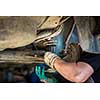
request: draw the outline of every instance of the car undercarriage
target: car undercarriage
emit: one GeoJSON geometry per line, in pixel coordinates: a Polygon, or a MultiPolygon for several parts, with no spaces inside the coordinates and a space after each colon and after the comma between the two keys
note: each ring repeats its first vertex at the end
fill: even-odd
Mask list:
{"type": "Polygon", "coordinates": [[[100,35],[94,35],[95,39],[89,33],[94,31],[96,26],[94,19],[94,17],[89,17],[89,20],[92,20],[90,24],[88,25],[88,17],[84,18],[83,23],[86,19],[87,21],[86,25],[85,26],[82,22],[81,17],[63,16],[1,16],[0,19],[0,82],[26,82],[39,83],[46,82],[50,83],[59,82],[59,80],[55,75],[56,71],[50,68],[44,63],[44,59],[43,56],[46,51],[50,51],[56,54],[61,57],[64,61],[74,62],[78,60],[82,51],[83,50],[92,53],[100,53],[100,42],[100,35]],[[86,44],[88,45],[83,45],[82,43],[86,38],[86,44]],[[96,38],[98,41],[96,45],[94,49],[95,40],[96,38]],[[75,19],[77,20],[76,24],[74,20],[75,19]],[[85,30],[82,30],[83,25],[85,30]],[[81,45],[80,47],[79,42],[80,40],[81,45]],[[92,41],[93,45],[89,43],[92,41]],[[87,40],[86,36],[88,36],[87,40]],[[85,28],[88,27],[89,26],[89,28],[85,28]],[[83,33],[87,32],[86,33],[86,34],[83,33]],[[79,35],[80,39],[78,37],[79,35]],[[80,24],[81,21],[81,26],[80,24]]]}

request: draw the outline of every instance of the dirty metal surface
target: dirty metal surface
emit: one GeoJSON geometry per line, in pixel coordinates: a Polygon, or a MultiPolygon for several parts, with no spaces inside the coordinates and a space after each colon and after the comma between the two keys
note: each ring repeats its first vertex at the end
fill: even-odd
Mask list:
{"type": "Polygon", "coordinates": [[[44,19],[44,17],[41,17],[37,16],[39,17],[33,16],[35,17],[27,16],[28,17],[24,16],[10,16],[6,17],[1,17],[0,20],[0,51],[1,51],[7,48],[15,48],[28,45],[29,44],[33,42],[37,37],[36,33],[37,29],[37,27],[44,19]]]}
{"type": "Polygon", "coordinates": [[[43,57],[37,56],[35,54],[31,54],[33,53],[26,51],[28,52],[20,51],[4,51],[2,52],[1,50],[0,55],[0,63],[13,63],[17,64],[15,63],[19,64],[17,63],[22,64],[30,64],[35,63],[33,64],[38,63],[44,63],[43,57]]]}

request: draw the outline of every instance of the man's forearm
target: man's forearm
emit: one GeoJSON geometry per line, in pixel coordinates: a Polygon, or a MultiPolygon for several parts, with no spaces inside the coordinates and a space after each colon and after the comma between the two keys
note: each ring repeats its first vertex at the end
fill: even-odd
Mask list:
{"type": "Polygon", "coordinates": [[[65,78],[68,80],[73,81],[71,82],[75,82],[75,76],[79,75],[78,74],[78,70],[76,68],[76,63],[70,63],[72,64],[62,61],[64,60],[56,59],[54,63],[54,66],[57,71],[65,78]]]}
{"type": "Polygon", "coordinates": [[[84,82],[90,77],[93,72],[93,70],[90,65],[89,65],[86,63],[82,62],[74,63],[70,63],[64,62],[64,61],[60,59],[56,59],[54,63],[54,66],[57,71],[65,78],[73,82],[84,82]]]}
{"type": "Polygon", "coordinates": [[[85,82],[92,74],[94,72],[91,66],[88,64],[84,62],[80,62],[76,63],[75,62],[71,63],[73,62],[69,63],[71,62],[66,62],[64,61],[56,55],[50,52],[47,52],[44,57],[45,63],[52,68],[56,69],[62,76],[68,80],[72,81],[73,82],[85,82]]]}

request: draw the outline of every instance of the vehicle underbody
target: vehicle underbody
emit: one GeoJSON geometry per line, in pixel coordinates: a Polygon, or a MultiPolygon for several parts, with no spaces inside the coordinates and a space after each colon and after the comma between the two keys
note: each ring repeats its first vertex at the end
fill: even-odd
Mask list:
{"type": "Polygon", "coordinates": [[[88,25],[88,17],[84,18],[83,22],[84,22],[86,18],[87,22],[85,26],[80,20],[82,20],[81,17],[77,17],[65,16],[27,16],[3,16],[1,17],[0,18],[0,82],[51,82],[59,82],[56,77],[54,77],[55,70],[50,69],[49,66],[45,65],[43,56],[46,51],[50,51],[55,53],[59,56],[66,61],[73,62],[77,61],[79,58],[82,51],[84,51],[92,53],[100,53],[100,42],[100,35],[91,35],[90,32],[94,33],[94,30],[99,30],[95,28],[96,26],[96,21],[93,21],[98,18],[93,19],[95,18],[93,17],[89,17],[89,19],[91,23],[88,25]],[[86,43],[87,45],[82,44],[82,43],[86,38],[86,43]],[[94,42],[96,38],[97,41],[98,39],[98,42],[94,42]],[[77,20],[76,24],[74,20],[75,19],[77,20]],[[82,30],[83,25],[85,30],[82,30]],[[81,44],[80,46],[79,44],[79,40],[81,44]],[[93,43],[91,44],[90,45],[91,40],[93,43]],[[81,38],[76,38],[79,36],[81,38]],[[86,36],[88,36],[87,40],[86,36]],[[35,77],[35,75],[37,76],[39,77],[35,77]],[[96,45],[94,48],[95,43],[96,45]],[[87,32],[86,33],[86,34],[83,33],[87,32]]]}

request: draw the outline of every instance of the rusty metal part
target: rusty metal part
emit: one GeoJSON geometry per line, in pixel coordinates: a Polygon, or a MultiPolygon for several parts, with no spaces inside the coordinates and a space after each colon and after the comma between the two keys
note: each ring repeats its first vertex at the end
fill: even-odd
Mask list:
{"type": "Polygon", "coordinates": [[[0,63],[13,63],[17,64],[15,63],[19,64],[17,63],[22,64],[30,64],[35,63],[33,64],[38,63],[44,63],[43,57],[40,57],[36,55],[29,52],[19,51],[3,51],[1,52],[0,53],[0,63]]]}
{"type": "Polygon", "coordinates": [[[70,62],[74,62],[78,61],[79,57],[80,59],[81,50],[80,46],[78,44],[72,43],[70,44],[69,44],[65,52],[66,52],[66,55],[63,59],[66,61],[70,62]]]}

